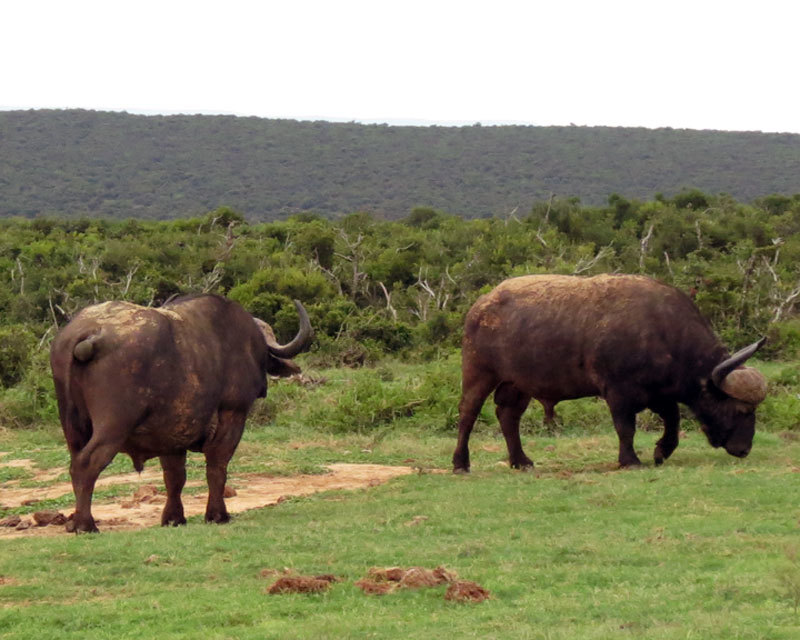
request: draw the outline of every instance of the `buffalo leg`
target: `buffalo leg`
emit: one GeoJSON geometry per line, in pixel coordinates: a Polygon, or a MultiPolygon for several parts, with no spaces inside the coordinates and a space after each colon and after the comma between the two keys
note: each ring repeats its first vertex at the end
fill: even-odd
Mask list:
{"type": "Polygon", "coordinates": [[[615,429],[617,433],[619,441],[619,455],[618,460],[621,467],[640,466],[641,462],[635,452],[633,445],[635,432],[636,412],[623,404],[617,405],[607,399],[610,408],[615,429]]]}
{"type": "Polygon", "coordinates": [[[167,501],[163,510],[161,521],[162,526],[176,526],[186,524],[181,497],[181,493],[186,481],[186,470],[185,466],[186,452],[177,454],[160,456],[160,461],[163,471],[163,475],[167,493],[167,501]]]}
{"type": "Polygon", "coordinates": [[[661,465],[673,452],[677,448],[679,440],[679,426],[680,418],[679,409],[677,403],[671,402],[666,402],[660,405],[651,407],[654,412],[661,417],[664,423],[664,433],[662,437],[656,444],[654,452],[654,460],[656,465],[661,465]]]}
{"type": "Polygon", "coordinates": [[[76,508],[71,520],[67,526],[68,530],[76,533],[87,532],[97,532],[98,528],[91,513],[91,504],[94,487],[98,477],[102,470],[108,466],[118,452],[120,447],[118,442],[103,442],[93,436],[84,448],[72,455],[71,459],[70,472],[76,503],[76,508]]]}
{"type": "Polygon", "coordinates": [[[520,420],[530,401],[531,396],[522,393],[510,383],[504,383],[495,390],[494,398],[496,405],[496,415],[499,421],[508,449],[510,466],[515,469],[529,469],[533,467],[533,463],[524,453],[521,442],[519,426],[520,420]]]}
{"type": "Polygon", "coordinates": [[[475,422],[484,402],[497,383],[483,373],[470,376],[465,373],[462,377],[462,393],[459,405],[458,440],[452,459],[454,473],[468,473],[470,469],[470,458],[468,446],[469,438],[475,422]]]}
{"type": "Polygon", "coordinates": [[[206,522],[225,523],[230,520],[224,501],[224,490],[227,478],[227,466],[234,453],[239,442],[244,428],[247,412],[231,410],[219,410],[218,415],[218,425],[214,438],[206,444],[203,450],[206,460],[206,474],[209,492],[207,507],[205,517],[206,522]]]}
{"type": "Polygon", "coordinates": [[[543,424],[549,426],[554,426],[556,418],[554,408],[557,403],[549,400],[539,399],[544,411],[544,415],[543,424]]]}

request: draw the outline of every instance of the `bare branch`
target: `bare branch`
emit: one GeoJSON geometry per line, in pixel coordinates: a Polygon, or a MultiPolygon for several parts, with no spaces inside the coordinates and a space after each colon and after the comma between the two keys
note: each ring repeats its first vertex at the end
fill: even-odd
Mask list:
{"type": "Polygon", "coordinates": [[[516,213],[520,207],[516,206],[518,207],[514,207],[514,209],[510,211],[505,220],[504,225],[508,227],[508,224],[509,220],[513,220],[518,223],[522,222],[517,218],[516,213]]]}
{"type": "MultiPolygon", "coordinates": [[[[41,349],[47,338],[52,331],[53,331],[54,327],[51,326],[47,328],[47,329],[40,339],[38,344],[37,349],[41,349]]],[[[57,331],[57,325],[55,328],[56,328],[57,331]]]]}
{"type": "MultiPolygon", "coordinates": [[[[555,193],[551,192],[549,199],[547,209],[543,221],[543,225],[547,225],[549,222],[549,217],[552,207],[553,201],[555,197],[555,193]]],[[[541,225],[540,228],[541,230],[541,225]]]]}
{"type": "Polygon", "coordinates": [[[397,322],[398,317],[396,309],[392,306],[391,301],[391,295],[387,290],[383,282],[379,281],[378,283],[382,290],[386,299],[387,308],[390,312],[395,322],[397,322]]]}
{"type": "Polygon", "coordinates": [[[612,246],[610,244],[601,248],[593,258],[590,259],[580,258],[576,264],[573,274],[574,276],[587,271],[594,267],[598,262],[613,252],[612,246]]]}
{"type": "MultiPolygon", "coordinates": [[[[16,269],[19,274],[20,280],[20,287],[19,294],[24,296],[24,286],[25,276],[21,261],[18,256],[16,259],[16,269]]],[[[14,271],[12,268],[12,281],[13,279],[14,271]]]]}
{"type": "Polygon", "coordinates": [[[780,302],[776,308],[772,321],[774,323],[780,320],[785,312],[790,312],[795,302],[800,296],[800,283],[796,288],[790,292],[788,296],[780,302]]]}
{"type": "Polygon", "coordinates": [[[341,296],[343,293],[342,284],[340,280],[333,271],[323,267],[319,261],[315,250],[315,259],[310,261],[311,266],[313,269],[317,269],[327,276],[336,286],[338,290],[338,294],[341,296]]]}
{"type": "Polygon", "coordinates": [[[639,266],[640,270],[644,270],[644,261],[649,247],[649,243],[652,237],[654,228],[654,223],[651,223],[647,233],[640,241],[640,251],[639,266]]]}
{"type": "Polygon", "coordinates": [[[542,234],[543,229],[549,224],[549,216],[551,211],[554,198],[556,194],[551,192],[544,218],[542,219],[536,232],[537,239],[541,242],[544,247],[548,246],[542,234]]]}
{"type": "Polygon", "coordinates": [[[131,285],[133,277],[140,267],[140,263],[137,261],[129,270],[126,276],[126,280],[125,285],[122,292],[123,297],[127,295],[131,285]]]}
{"type": "Polygon", "coordinates": [[[664,251],[665,260],[668,272],[670,273],[670,276],[674,277],[674,273],[671,266],[671,263],[669,255],[667,251],[664,251]]]}
{"type": "Polygon", "coordinates": [[[775,270],[773,265],[767,260],[766,256],[762,256],[762,260],[767,269],[772,277],[774,282],[777,283],[779,282],[779,278],[775,270]]]}

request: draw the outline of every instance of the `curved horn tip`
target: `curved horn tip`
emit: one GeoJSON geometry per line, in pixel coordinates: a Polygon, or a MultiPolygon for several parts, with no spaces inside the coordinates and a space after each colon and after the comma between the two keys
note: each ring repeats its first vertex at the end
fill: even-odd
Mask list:
{"type": "Polygon", "coordinates": [[[286,345],[270,344],[270,350],[274,356],[282,358],[292,358],[308,347],[313,338],[314,332],[306,311],[302,304],[299,300],[293,300],[299,316],[299,325],[298,332],[294,339],[286,345]]]}
{"type": "Polygon", "coordinates": [[[720,388],[725,378],[733,371],[741,366],[761,348],[766,341],[766,336],[764,336],[757,341],[741,349],[716,366],[712,372],[711,377],[714,384],[720,388]]]}

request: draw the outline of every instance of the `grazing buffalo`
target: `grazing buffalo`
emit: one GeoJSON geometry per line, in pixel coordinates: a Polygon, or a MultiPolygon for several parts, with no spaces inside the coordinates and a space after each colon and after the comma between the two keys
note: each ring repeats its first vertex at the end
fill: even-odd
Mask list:
{"type": "Polygon", "coordinates": [[[755,425],[755,408],[766,396],[766,380],[757,370],[740,366],[760,348],[765,338],[730,356],[689,297],[675,288],[642,276],[604,275],[589,278],[554,275],[535,275],[509,279],[479,298],[467,314],[462,345],[462,394],[459,406],[459,438],[453,457],[454,472],[470,471],[468,440],[475,420],[487,396],[494,390],[497,416],[508,447],[510,464],[514,469],[534,466],[523,451],[519,433],[519,421],[531,398],[539,399],[552,417],[552,407],[561,400],[600,395],[608,404],[619,439],[619,464],[624,466],[641,464],[633,448],[636,414],[648,407],[664,420],[664,433],[654,449],[655,464],[662,464],[678,446],[679,402],[689,406],[698,418],[711,445],[741,458],[749,454],[755,425]]]}
{"type": "Polygon", "coordinates": [[[205,521],[221,523],[229,520],[223,497],[229,462],[241,438],[246,418],[255,398],[266,396],[266,375],[287,376],[301,371],[290,359],[305,349],[312,339],[312,330],[303,306],[295,301],[300,320],[299,334],[287,345],[278,345],[270,326],[248,314],[239,304],[219,296],[203,295],[178,299],[160,308],[147,308],[124,302],[108,302],[85,308],[58,334],[51,347],[51,363],[62,427],[71,456],[70,472],[77,506],[68,528],[77,532],[98,531],[91,513],[92,492],[99,474],[120,451],[129,455],[139,472],[148,458],[160,457],[168,498],[162,514],[162,525],[186,524],[180,495],[186,479],[185,463],[187,450],[204,452],[209,493],[205,521]]]}

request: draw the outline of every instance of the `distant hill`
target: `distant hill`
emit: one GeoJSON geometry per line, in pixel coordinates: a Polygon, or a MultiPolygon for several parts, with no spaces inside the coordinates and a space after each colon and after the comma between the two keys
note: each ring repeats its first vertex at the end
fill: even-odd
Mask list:
{"type": "Polygon", "coordinates": [[[215,116],[148,116],[76,110],[0,111],[0,216],[100,216],[114,218],[166,219],[196,215],[227,205],[253,220],[272,220],[305,210],[331,216],[365,210],[392,219],[406,216],[414,206],[425,206],[468,217],[504,214],[518,207],[521,213],[550,196],[579,197],[584,204],[603,204],[613,192],[629,198],[648,199],[658,192],[668,196],[690,187],[713,194],[727,193],[744,202],[775,193],[790,195],[800,192],[800,135],[636,128],[503,126],[404,127],[215,116]]]}

